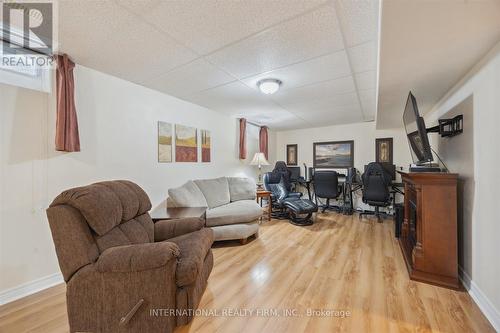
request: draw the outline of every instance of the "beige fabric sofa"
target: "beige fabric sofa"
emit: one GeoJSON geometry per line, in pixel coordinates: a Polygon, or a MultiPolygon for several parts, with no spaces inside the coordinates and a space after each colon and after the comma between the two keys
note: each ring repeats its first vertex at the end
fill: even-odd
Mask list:
{"type": "Polygon", "coordinates": [[[208,207],[206,215],[206,226],[213,230],[215,240],[221,240],[240,239],[243,244],[252,235],[258,236],[259,219],[262,215],[262,209],[256,201],[256,186],[254,181],[248,178],[232,177],[220,177],[220,178],[189,181],[177,188],[173,188],[168,190],[167,207],[208,207]]]}

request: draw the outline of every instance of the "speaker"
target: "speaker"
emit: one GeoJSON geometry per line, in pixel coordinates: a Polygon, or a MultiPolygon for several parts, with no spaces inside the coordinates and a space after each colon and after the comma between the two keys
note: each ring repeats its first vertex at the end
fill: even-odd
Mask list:
{"type": "Polygon", "coordinates": [[[400,237],[402,224],[404,219],[404,208],[403,204],[400,203],[395,205],[394,209],[395,209],[394,217],[395,231],[395,237],[398,238],[400,237]]]}
{"type": "Polygon", "coordinates": [[[309,167],[308,174],[308,180],[313,180],[314,176],[314,169],[313,167],[309,167]]]}

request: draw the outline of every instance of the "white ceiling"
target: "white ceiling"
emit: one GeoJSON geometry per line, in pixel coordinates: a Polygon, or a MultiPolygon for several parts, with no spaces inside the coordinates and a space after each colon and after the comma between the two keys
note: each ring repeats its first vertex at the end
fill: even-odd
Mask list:
{"type": "Polygon", "coordinates": [[[377,73],[378,0],[257,0],[235,1],[198,0],[176,1],[150,0],[71,1],[65,0],[59,4],[59,35],[60,49],[68,54],[78,63],[235,117],[244,117],[251,121],[269,126],[274,129],[290,129],[374,120],[376,107],[377,73]],[[262,78],[276,78],[283,81],[282,89],[273,96],[262,95],[255,84],[262,78]]]}
{"type": "Polygon", "coordinates": [[[500,40],[500,0],[466,1],[462,0],[417,1],[397,0],[383,0],[382,5],[382,18],[381,23],[379,84],[377,128],[402,127],[402,114],[409,90],[415,94],[421,114],[427,112],[500,40]]]}

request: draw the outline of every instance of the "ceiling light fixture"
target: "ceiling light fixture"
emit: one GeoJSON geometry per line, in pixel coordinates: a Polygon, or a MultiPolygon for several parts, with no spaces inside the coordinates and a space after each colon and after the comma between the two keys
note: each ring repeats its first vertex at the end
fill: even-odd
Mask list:
{"type": "Polygon", "coordinates": [[[272,94],[276,93],[279,89],[282,83],[280,80],[276,79],[263,79],[258,82],[257,85],[260,91],[265,94],[272,94]]]}

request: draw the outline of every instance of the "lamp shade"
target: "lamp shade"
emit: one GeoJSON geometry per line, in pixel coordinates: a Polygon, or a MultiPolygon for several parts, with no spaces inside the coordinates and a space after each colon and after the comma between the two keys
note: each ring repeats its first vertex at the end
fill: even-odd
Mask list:
{"type": "Polygon", "coordinates": [[[250,161],[250,165],[256,165],[260,166],[265,165],[270,165],[265,156],[264,153],[260,152],[257,153],[256,152],[251,162],[250,161]]]}

